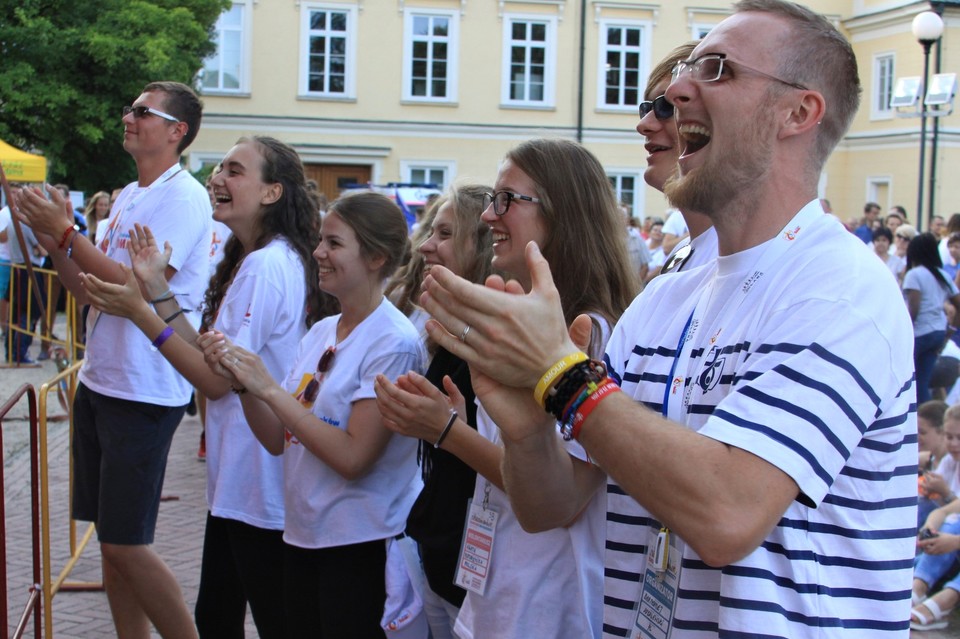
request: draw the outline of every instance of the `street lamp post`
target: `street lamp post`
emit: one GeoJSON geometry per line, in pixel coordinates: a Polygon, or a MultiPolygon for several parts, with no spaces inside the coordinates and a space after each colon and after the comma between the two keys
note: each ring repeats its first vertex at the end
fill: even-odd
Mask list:
{"type": "Polygon", "coordinates": [[[923,80],[919,106],[921,122],[917,209],[918,221],[922,226],[923,216],[923,189],[925,165],[927,111],[924,101],[928,86],[929,74],[929,61],[931,48],[941,36],[943,32],[943,20],[938,14],[932,11],[926,11],[917,15],[912,22],[912,32],[922,46],[924,55],[923,72],[923,80]]]}

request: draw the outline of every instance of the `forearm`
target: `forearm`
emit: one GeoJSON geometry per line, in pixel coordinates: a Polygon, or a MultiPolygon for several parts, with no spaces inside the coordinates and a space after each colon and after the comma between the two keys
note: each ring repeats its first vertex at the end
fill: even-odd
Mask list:
{"type": "Polygon", "coordinates": [[[61,281],[71,292],[80,304],[85,304],[89,303],[86,292],[80,281],[79,273],[89,273],[104,281],[120,284],[124,282],[125,276],[118,263],[108,257],[81,235],[75,234],[64,248],[59,250],[55,245],[49,253],[61,281]],[[67,256],[68,247],[71,255],[67,256]]]}
{"type": "Polygon", "coordinates": [[[624,394],[617,393],[601,402],[582,425],[580,440],[596,462],[630,495],[682,538],[710,565],[719,566],[737,561],[754,550],[769,533],[798,494],[799,489],[791,478],[774,466],[750,453],[698,434],[639,405],[624,394]]]}
{"type": "Polygon", "coordinates": [[[605,475],[602,471],[588,463],[574,458],[565,449],[557,438],[552,417],[546,415],[546,427],[542,434],[519,441],[505,441],[502,469],[504,482],[512,507],[524,529],[529,532],[539,532],[568,525],[574,521],[603,483],[605,475]]]}
{"type": "MultiPolygon", "coordinates": [[[[203,353],[195,347],[195,340],[187,341],[182,337],[180,329],[175,328],[175,333],[165,340],[159,348],[160,353],[169,361],[171,365],[207,398],[214,400],[221,398],[230,391],[230,385],[227,379],[215,374],[204,361],[203,353]]],[[[154,341],[169,325],[145,303],[131,319],[147,338],[154,341]]],[[[186,320],[182,319],[180,323],[185,324],[196,335],[186,320]]]]}
{"type": "Polygon", "coordinates": [[[487,439],[461,419],[457,419],[441,444],[441,448],[454,455],[498,488],[504,491],[504,481],[501,471],[501,465],[503,458],[503,448],[487,439]]]}
{"type": "Polygon", "coordinates": [[[269,404],[252,393],[248,391],[240,395],[244,416],[247,423],[254,435],[265,449],[272,455],[282,455],[285,447],[285,431],[284,426],[279,417],[269,404]]]}
{"type": "Polygon", "coordinates": [[[343,429],[324,422],[289,393],[276,385],[263,397],[286,430],[315,457],[347,480],[355,480],[367,474],[380,456],[391,434],[378,422],[379,416],[373,400],[361,400],[353,404],[347,427],[343,429]],[[366,411],[358,406],[372,407],[373,413],[366,411]]]}

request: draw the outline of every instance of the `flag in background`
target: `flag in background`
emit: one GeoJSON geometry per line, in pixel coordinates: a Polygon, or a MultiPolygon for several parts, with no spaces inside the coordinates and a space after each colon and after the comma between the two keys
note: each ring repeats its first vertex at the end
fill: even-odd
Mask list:
{"type": "Polygon", "coordinates": [[[407,221],[408,229],[416,222],[416,218],[404,201],[401,196],[399,188],[395,188],[395,201],[403,213],[407,221]]]}

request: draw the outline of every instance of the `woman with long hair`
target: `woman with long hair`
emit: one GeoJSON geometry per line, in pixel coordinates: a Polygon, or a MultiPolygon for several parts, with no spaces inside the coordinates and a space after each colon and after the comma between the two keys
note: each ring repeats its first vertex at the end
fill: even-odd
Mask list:
{"type": "Polygon", "coordinates": [[[902,286],[903,294],[914,326],[914,356],[916,375],[917,401],[918,405],[931,399],[930,382],[936,361],[946,338],[947,320],[944,305],[947,301],[960,311],[960,291],[943,271],[936,238],[930,233],[922,233],[915,236],[910,242],[907,249],[907,269],[902,286]]]}
{"type": "MultiPolygon", "coordinates": [[[[144,299],[130,273],[125,286],[106,284],[89,275],[83,278],[93,304],[102,311],[131,318],[166,358],[208,399],[206,422],[208,514],[195,619],[201,636],[244,637],[245,604],[249,603],[260,637],[285,637],[282,585],[284,508],[282,461],[266,452],[249,430],[238,394],[232,393],[229,381],[211,371],[196,345],[197,333],[182,315],[187,312],[170,293],[163,275],[170,253],[161,253],[148,228],[143,228],[130,241],[134,271],[155,312],[144,299]]],[[[215,202],[214,218],[226,224],[232,232],[204,298],[201,324],[215,329],[260,357],[269,375],[281,377],[299,340],[320,317],[322,303],[312,251],[319,237],[319,216],[306,188],[302,162],[294,150],[276,139],[259,137],[241,138],[222,160],[222,167],[211,179],[215,202]]]]}
{"type": "Polygon", "coordinates": [[[338,299],[342,312],[319,321],[287,356],[294,361],[280,384],[257,355],[235,344],[218,332],[207,333],[198,340],[212,369],[228,378],[240,398],[246,421],[266,450],[283,458],[285,511],[283,577],[283,611],[288,637],[366,638],[383,635],[380,623],[386,599],[385,571],[388,547],[404,529],[405,519],[421,485],[415,464],[416,442],[393,434],[384,426],[374,398],[373,382],[378,373],[396,376],[411,369],[422,370],[425,349],[415,327],[383,295],[384,281],[398,266],[408,245],[406,221],[397,205],[381,194],[356,191],[332,202],[323,218],[319,242],[313,254],[319,268],[319,288],[338,299]]]}
{"type": "Polygon", "coordinates": [[[92,195],[87,201],[83,214],[86,222],[87,230],[87,234],[91,241],[96,242],[96,230],[99,223],[109,217],[111,209],[110,194],[105,191],[99,191],[92,195]]]}
{"type": "MultiPolygon", "coordinates": [[[[434,445],[436,441],[431,425],[421,426],[422,433],[413,433],[418,421],[412,418],[405,425],[404,434],[419,437],[418,454],[424,485],[408,516],[406,531],[418,544],[426,581],[424,606],[434,639],[452,638],[452,627],[467,592],[454,582],[467,504],[474,491],[477,471],[448,451],[434,445]]],[[[425,236],[416,248],[426,274],[433,266],[440,265],[475,283],[483,282],[491,272],[492,244],[490,228],[481,218],[484,196],[491,188],[477,184],[460,183],[454,185],[438,199],[423,223],[427,227],[425,236]]],[[[467,364],[443,348],[428,344],[433,356],[426,374],[421,376],[413,372],[401,376],[396,384],[415,392],[421,388],[438,400],[445,391],[451,397],[450,403],[468,426],[475,430],[477,426],[475,397],[467,364]]],[[[438,414],[430,413],[429,418],[448,420],[451,416],[441,399],[435,406],[438,414]]],[[[378,378],[378,395],[383,382],[378,378]]],[[[417,294],[422,275],[417,279],[417,294]]]]}
{"type": "MultiPolygon", "coordinates": [[[[495,538],[483,588],[460,572],[456,582],[469,590],[454,626],[459,637],[558,636],[595,637],[601,634],[602,600],[602,516],[584,516],[547,532],[532,534],[525,532],[510,507],[500,471],[503,450],[492,414],[497,407],[477,406],[477,432],[459,416],[458,395],[452,385],[445,385],[449,398],[411,374],[391,384],[388,374],[378,377],[378,403],[389,427],[422,439],[459,457],[478,473],[468,516],[494,519],[495,538]]],[[[550,264],[568,326],[580,314],[589,314],[593,324],[588,350],[598,358],[614,323],[636,294],[638,286],[629,263],[618,203],[600,161],[581,145],[563,139],[536,139],[524,142],[507,153],[498,173],[494,191],[485,196],[482,219],[490,228],[493,241],[492,267],[516,281],[524,291],[529,291],[533,282],[525,257],[526,244],[535,240],[550,264]]],[[[590,466],[582,447],[569,442],[570,463],[590,466]]],[[[605,507],[599,490],[585,507],[586,511],[605,507]]],[[[459,338],[469,339],[466,328],[459,338]]]]}

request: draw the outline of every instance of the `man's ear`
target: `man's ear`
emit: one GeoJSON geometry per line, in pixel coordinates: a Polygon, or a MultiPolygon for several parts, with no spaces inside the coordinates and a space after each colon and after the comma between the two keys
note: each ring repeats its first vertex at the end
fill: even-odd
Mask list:
{"type": "Polygon", "coordinates": [[[825,100],[819,92],[807,90],[803,92],[798,101],[793,104],[780,131],[780,139],[804,133],[820,124],[825,114],[825,100]]]}

